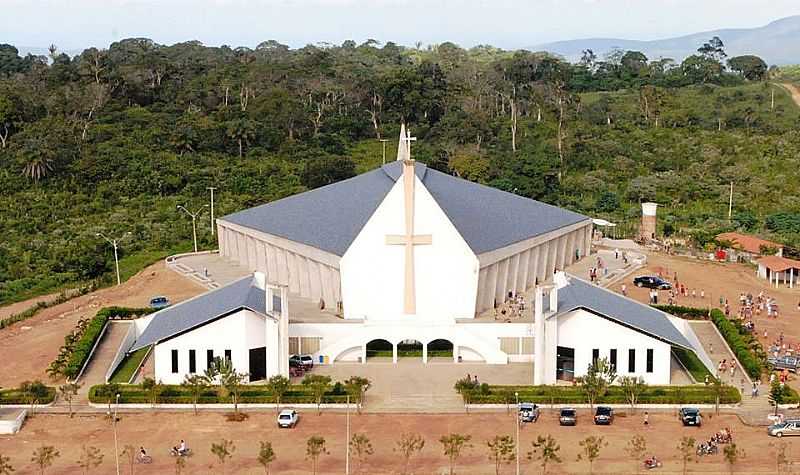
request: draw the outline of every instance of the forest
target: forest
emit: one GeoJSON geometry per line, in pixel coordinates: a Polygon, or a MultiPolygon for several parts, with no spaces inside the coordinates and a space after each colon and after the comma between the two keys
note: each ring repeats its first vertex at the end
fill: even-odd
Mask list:
{"type": "MultiPolygon", "coordinates": [[[[175,208],[180,204],[194,212],[210,201],[208,187],[216,187],[216,216],[335,182],[381,165],[384,144],[388,161],[394,158],[400,122],[407,123],[414,137],[413,157],[433,168],[514,193],[620,223],[623,236],[633,230],[643,199],[661,203],[660,225],[663,234],[685,236],[702,247],[720,231],[740,229],[800,247],[800,131],[800,113],[787,92],[772,80],[778,72],[753,55],[728,58],[720,38],[712,38],[686,60],[650,59],[635,51],[617,51],[601,59],[588,50],[576,65],[542,52],[506,51],[486,45],[465,49],[449,42],[424,48],[376,42],[310,45],[294,49],[270,39],[254,48],[210,47],[195,41],[164,46],[143,38],[131,38],[69,58],[52,45],[49,57],[21,56],[13,45],[0,45],[0,273],[0,305],[86,282],[113,282],[113,248],[98,233],[120,240],[121,269],[126,277],[167,254],[191,250],[191,218],[175,208]],[[728,220],[728,192],[734,183],[733,216],[728,220]]],[[[207,208],[197,221],[201,248],[214,248],[207,208]]]]}

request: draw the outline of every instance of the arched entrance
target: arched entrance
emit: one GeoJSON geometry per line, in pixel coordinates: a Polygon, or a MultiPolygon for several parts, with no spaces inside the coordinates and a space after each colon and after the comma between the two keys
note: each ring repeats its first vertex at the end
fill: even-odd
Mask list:
{"type": "Polygon", "coordinates": [[[413,339],[407,339],[399,342],[397,346],[397,358],[423,358],[423,345],[420,341],[413,339]]]}
{"type": "Polygon", "coordinates": [[[453,352],[454,346],[451,341],[444,339],[437,339],[430,341],[427,345],[427,351],[426,353],[428,362],[434,361],[445,362],[453,362],[453,352]]]}
{"type": "Polygon", "coordinates": [[[393,356],[393,344],[387,340],[383,339],[374,339],[366,344],[366,356],[367,360],[374,358],[388,358],[391,360],[393,356]]]}

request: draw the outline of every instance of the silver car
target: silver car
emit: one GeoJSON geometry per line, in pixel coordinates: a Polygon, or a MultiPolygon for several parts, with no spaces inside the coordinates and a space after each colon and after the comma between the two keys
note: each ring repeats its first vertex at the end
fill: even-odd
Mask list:
{"type": "Polygon", "coordinates": [[[768,427],[767,431],[768,435],[777,437],[790,436],[795,436],[800,435],[800,420],[788,420],[781,423],[774,424],[768,427]]]}

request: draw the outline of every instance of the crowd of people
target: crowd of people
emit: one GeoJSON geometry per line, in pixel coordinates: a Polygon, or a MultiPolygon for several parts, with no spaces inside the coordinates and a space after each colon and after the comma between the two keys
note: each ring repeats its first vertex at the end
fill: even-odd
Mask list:
{"type": "Polygon", "coordinates": [[[509,323],[512,319],[522,318],[527,307],[524,296],[519,294],[515,295],[513,292],[509,292],[508,299],[507,301],[500,305],[495,305],[495,314],[494,316],[495,320],[501,320],[509,323]]]}

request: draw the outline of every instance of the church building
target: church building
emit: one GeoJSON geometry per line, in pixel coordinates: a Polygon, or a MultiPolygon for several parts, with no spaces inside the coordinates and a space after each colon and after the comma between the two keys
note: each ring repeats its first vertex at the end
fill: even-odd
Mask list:
{"type": "Polygon", "coordinates": [[[642,374],[649,382],[668,384],[672,346],[701,353],[689,327],[680,329],[664,314],[577,279],[559,273],[560,284],[550,286],[547,306],[542,284],[590,252],[592,221],[586,216],[439,172],[411,159],[411,137],[402,128],[397,161],[358,176],[217,219],[219,251],[223,257],[252,271],[253,275],[155,314],[131,349],[155,345],[156,378],[166,383],[182,382],[184,375],[202,371],[214,357],[228,357],[238,370],[249,372],[253,381],[288,372],[288,354],[311,354],[317,363],[366,362],[370,345],[379,340],[391,349],[393,362],[398,360],[398,345],[414,341],[422,346],[422,361],[428,363],[428,346],[447,347],[453,362],[472,361],[499,364],[533,361],[538,383],[549,383],[579,375],[588,355],[625,359],[632,374],[642,374]]]}

